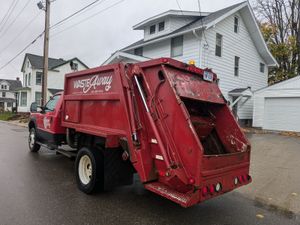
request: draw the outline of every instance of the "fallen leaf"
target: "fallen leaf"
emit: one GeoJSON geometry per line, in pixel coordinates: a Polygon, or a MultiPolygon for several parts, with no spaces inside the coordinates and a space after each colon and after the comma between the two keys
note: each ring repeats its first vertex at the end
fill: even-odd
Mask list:
{"type": "Polygon", "coordinates": [[[263,219],[264,217],[265,216],[261,214],[257,214],[256,217],[260,219],[263,219]]]}

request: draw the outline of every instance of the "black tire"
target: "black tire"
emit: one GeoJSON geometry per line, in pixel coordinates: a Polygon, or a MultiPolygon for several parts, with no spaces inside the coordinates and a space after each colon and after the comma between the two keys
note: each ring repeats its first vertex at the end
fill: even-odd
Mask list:
{"type": "Polygon", "coordinates": [[[39,151],[41,146],[38,143],[37,145],[36,138],[36,132],[35,128],[31,128],[29,132],[28,142],[29,148],[31,152],[37,152],[39,151]]]}
{"type": "Polygon", "coordinates": [[[103,161],[103,157],[101,151],[97,150],[90,150],[90,149],[86,147],[82,147],[79,151],[76,158],[75,165],[75,170],[76,182],[79,189],[83,192],[87,194],[91,194],[99,191],[103,191],[104,185],[104,176],[103,161]],[[89,171],[91,172],[82,172],[83,170],[89,171]],[[88,162],[83,162],[86,161],[88,162]]]}

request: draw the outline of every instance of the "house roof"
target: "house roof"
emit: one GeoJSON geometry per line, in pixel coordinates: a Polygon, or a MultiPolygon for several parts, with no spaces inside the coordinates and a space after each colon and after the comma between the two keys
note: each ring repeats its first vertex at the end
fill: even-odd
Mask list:
{"type": "Polygon", "coordinates": [[[120,51],[118,51],[114,53],[104,62],[103,63],[102,65],[110,64],[113,61],[115,61],[121,58],[125,58],[130,59],[137,62],[147,61],[148,60],[152,58],[149,58],[145,57],[132,54],[120,51]]]}
{"type": "MultiPolygon", "coordinates": [[[[255,91],[255,93],[259,93],[270,89],[279,88],[286,88],[286,86],[290,86],[290,85],[295,86],[296,83],[297,88],[298,89],[300,89],[300,86],[298,85],[297,84],[300,84],[300,75],[298,75],[294,77],[286,80],[281,81],[272,85],[264,87],[255,91]]],[[[291,87],[287,87],[289,88],[291,87]]]]}
{"type": "MultiPolygon", "coordinates": [[[[25,62],[25,59],[28,58],[33,68],[34,67],[36,69],[43,69],[43,56],[35,55],[30,53],[26,53],[24,58],[21,70],[22,72],[25,70],[23,70],[25,62]]],[[[90,68],[85,64],[76,57],[73,58],[69,60],[65,60],[61,58],[60,59],[52,58],[48,58],[48,68],[49,70],[53,70],[58,67],[66,64],[74,60],[76,60],[80,62],[81,64],[87,68],[90,68]]]]}
{"type": "Polygon", "coordinates": [[[249,97],[253,95],[253,94],[250,88],[248,87],[246,88],[237,88],[230,91],[228,93],[229,96],[240,96],[249,97]]]}
{"type": "Polygon", "coordinates": [[[163,19],[163,18],[172,16],[181,17],[195,17],[206,16],[210,14],[209,12],[203,12],[199,13],[199,11],[191,11],[173,10],[168,10],[168,11],[161,13],[152,17],[148,18],[137,24],[133,26],[133,29],[136,30],[142,29],[149,24],[153,23],[154,21],[163,19]]]}
{"type": "Polygon", "coordinates": [[[0,83],[2,83],[4,81],[8,83],[9,85],[9,90],[12,91],[16,91],[17,89],[22,87],[22,84],[20,80],[16,80],[4,79],[0,79],[0,83]]]}
{"type": "MultiPolygon", "coordinates": [[[[197,30],[203,30],[208,29],[212,27],[219,22],[231,15],[239,11],[244,19],[243,20],[247,27],[250,35],[255,45],[257,50],[265,61],[268,66],[278,66],[277,62],[270,52],[264,40],[259,28],[257,24],[251,7],[247,1],[245,1],[214,12],[208,14],[202,17],[199,17],[190,23],[170,33],[147,40],[142,39],[120,50],[122,51],[126,51],[164,40],[165,39],[173,37],[197,30]]],[[[166,12],[159,15],[168,14],[169,11],[166,12]]],[[[137,25],[142,26],[141,24],[137,25]]]]}
{"type": "Polygon", "coordinates": [[[0,102],[15,102],[16,100],[12,98],[6,98],[0,97],[0,102]]]}
{"type": "Polygon", "coordinates": [[[61,89],[54,89],[48,88],[48,91],[53,95],[54,95],[59,92],[64,91],[61,89]]]}

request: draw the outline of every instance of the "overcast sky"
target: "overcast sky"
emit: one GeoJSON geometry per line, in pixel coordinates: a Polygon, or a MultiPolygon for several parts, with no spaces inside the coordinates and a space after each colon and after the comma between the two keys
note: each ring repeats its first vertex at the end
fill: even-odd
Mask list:
{"type": "MultiPolygon", "coordinates": [[[[77,57],[91,67],[98,66],[110,56],[113,52],[130,44],[142,38],[142,32],[132,30],[132,26],[147,18],[171,9],[179,9],[176,0],[104,0],[101,4],[96,3],[91,9],[72,18],[54,29],[50,31],[50,44],[49,57],[68,59],[77,57]]],[[[38,9],[36,5],[39,0],[0,0],[0,28],[0,68],[30,43],[43,31],[44,23],[44,11],[38,9]],[[4,26],[2,20],[9,8],[13,2],[17,3],[4,26]]],[[[50,24],[54,24],[76,11],[77,11],[95,0],[56,0],[51,2],[51,11],[50,24]]],[[[22,77],[21,67],[25,52],[42,55],[43,53],[43,37],[39,39],[11,63],[0,71],[0,78],[14,79],[17,77],[22,77]]],[[[200,0],[201,4],[201,10],[211,12],[240,2],[244,0],[200,0]]],[[[198,10],[198,5],[197,0],[177,0],[182,10],[198,10]]]]}

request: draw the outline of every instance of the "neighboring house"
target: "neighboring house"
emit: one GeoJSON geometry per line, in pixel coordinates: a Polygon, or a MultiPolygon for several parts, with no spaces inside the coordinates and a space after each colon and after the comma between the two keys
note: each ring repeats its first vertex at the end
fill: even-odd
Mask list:
{"type": "Polygon", "coordinates": [[[17,89],[22,87],[22,84],[18,77],[16,80],[4,79],[0,79],[0,112],[3,111],[13,111],[13,108],[15,108],[17,103],[16,102],[17,89]]]}
{"type": "Polygon", "coordinates": [[[144,38],[112,54],[103,64],[108,64],[120,62],[138,62],[161,57],[170,57],[188,63],[190,59],[195,61],[197,66],[204,68],[212,68],[217,74],[220,80],[219,85],[225,97],[232,103],[232,107],[240,120],[252,120],[253,105],[252,92],[267,85],[268,69],[277,65],[276,61],[271,54],[268,49],[254,17],[253,12],[248,2],[243,2],[212,13],[200,12],[171,10],[152,17],[141,22],[133,27],[136,30],[144,30],[144,38]]]}
{"type": "MultiPolygon", "coordinates": [[[[18,109],[19,112],[29,112],[31,103],[36,102],[40,105],[41,97],[41,89],[43,73],[43,58],[44,57],[27,53],[25,55],[21,70],[23,73],[23,87],[19,90],[18,95],[18,99],[19,104],[18,109]]],[[[48,94],[47,99],[51,96],[60,91],[64,89],[64,77],[66,73],[88,69],[88,66],[81,61],[76,57],[69,60],[49,58],[48,65],[49,63],[48,72],[47,82],[48,94]]]]}
{"type": "Polygon", "coordinates": [[[253,125],[255,127],[259,127],[268,130],[291,131],[300,132],[300,75],[290,79],[259,90],[254,93],[254,102],[253,125]]]}

